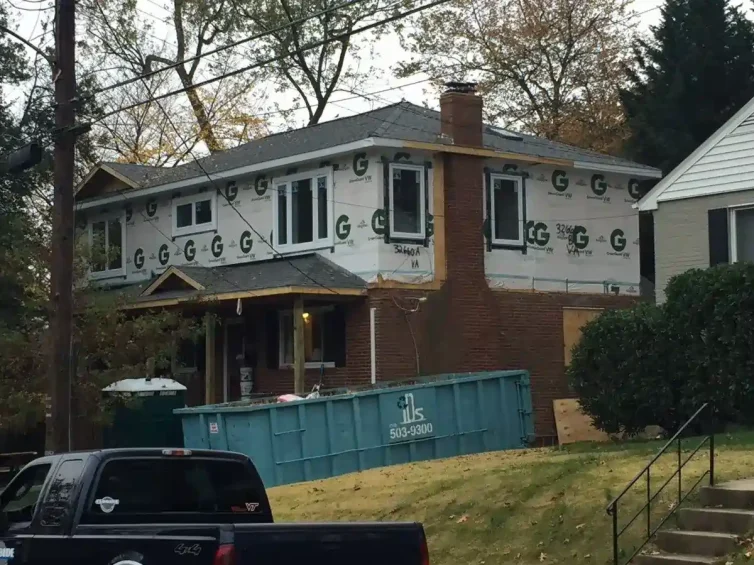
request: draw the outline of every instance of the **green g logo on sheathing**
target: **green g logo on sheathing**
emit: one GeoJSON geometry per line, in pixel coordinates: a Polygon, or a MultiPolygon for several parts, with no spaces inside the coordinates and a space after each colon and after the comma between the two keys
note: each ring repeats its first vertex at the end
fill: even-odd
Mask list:
{"type": "Polygon", "coordinates": [[[551,181],[552,185],[558,192],[562,192],[566,191],[569,185],[569,180],[565,171],[561,170],[554,170],[551,177],[551,181]]]}
{"type": "Polygon", "coordinates": [[[217,234],[213,239],[211,243],[211,250],[212,254],[215,258],[219,258],[222,255],[224,247],[221,235],[217,234]]]}
{"type": "Polygon", "coordinates": [[[527,221],[526,226],[526,240],[529,245],[543,247],[549,243],[550,235],[547,229],[547,225],[542,222],[527,221]]]}
{"type": "Polygon", "coordinates": [[[142,248],[138,248],[134,254],[134,265],[136,269],[140,269],[144,266],[145,260],[144,253],[142,248]]]}
{"type": "Polygon", "coordinates": [[[194,260],[196,255],[196,251],[195,244],[193,240],[188,240],[184,247],[184,254],[187,260],[190,262],[194,260]]]}
{"type": "Polygon", "coordinates": [[[252,235],[250,231],[247,230],[242,232],[239,242],[241,250],[245,255],[251,252],[253,246],[253,242],[252,235]]]}
{"type": "Polygon", "coordinates": [[[268,187],[268,182],[265,175],[260,175],[255,178],[254,187],[255,191],[258,196],[264,196],[267,191],[268,187]]]}
{"type": "Polygon", "coordinates": [[[386,215],[384,209],[378,209],[373,213],[371,221],[372,229],[376,235],[384,235],[386,226],[386,215]]]}
{"type": "Polygon", "coordinates": [[[232,202],[236,199],[238,192],[238,187],[235,181],[232,181],[227,183],[225,191],[225,196],[228,201],[232,202]]]}
{"type": "Polygon", "coordinates": [[[603,175],[599,174],[594,174],[591,178],[591,188],[593,193],[598,196],[603,196],[607,190],[607,184],[603,175]]]}
{"type": "Polygon", "coordinates": [[[164,266],[168,263],[169,259],[169,253],[167,244],[162,244],[159,249],[158,254],[158,259],[160,264],[164,266]]]}
{"type": "Polygon", "coordinates": [[[571,242],[576,249],[580,251],[585,249],[588,245],[590,239],[584,226],[576,225],[573,228],[571,235],[571,242]]]}
{"type": "Polygon", "coordinates": [[[152,199],[146,202],[146,212],[148,216],[149,217],[153,217],[155,214],[157,210],[157,204],[156,200],[152,199]]]}
{"type": "Polygon", "coordinates": [[[349,217],[346,215],[341,215],[336,222],[336,233],[339,239],[343,240],[347,239],[350,234],[351,230],[351,225],[349,222],[349,217]]]}
{"type": "Polygon", "coordinates": [[[626,248],[627,242],[623,230],[619,229],[616,229],[611,233],[610,240],[611,245],[615,251],[620,253],[626,248]]]}
{"type": "Polygon", "coordinates": [[[628,182],[628,190],[629,194],[634,200],[638,200],[641,198],[641,194],[639,182],[637,179],[630,179],[628,182]]]}
{"type": "Polygon", "coordinates": [[[352,166],[355,174],[360,177],[367,173],[369,162],[366,157],[366,153],[361,152],[354,155],[352,166]]]}

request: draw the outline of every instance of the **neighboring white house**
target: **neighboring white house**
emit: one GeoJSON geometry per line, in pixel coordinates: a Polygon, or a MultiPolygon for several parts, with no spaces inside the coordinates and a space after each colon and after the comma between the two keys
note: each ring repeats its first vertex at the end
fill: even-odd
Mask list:
{"type": "Polygon", "coordinates": [[[754,260],[754,99],[752,99],[649,192],[637,205],[639,211],[653,213],[654,227],[657,301],[664,301],[664,289],[671,277],[692,268],[703,268],[722,263],[754,260]]]}

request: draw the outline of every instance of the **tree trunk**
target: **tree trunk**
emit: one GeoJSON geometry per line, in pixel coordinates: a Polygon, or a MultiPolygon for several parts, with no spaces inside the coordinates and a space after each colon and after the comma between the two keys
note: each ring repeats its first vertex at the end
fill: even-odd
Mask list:
{"type": "Polygon", "coordinates": [[[191,80],[183,68],[179,65],[176,69],[183,86],[186,90],[187,95],[200,130],[200,139],[204,141],[209,149],[210,153],[215,153],[223,150],[223,147],[216,137],[205,108],[199,97],[197,90],[194,88],[191,80]]]}

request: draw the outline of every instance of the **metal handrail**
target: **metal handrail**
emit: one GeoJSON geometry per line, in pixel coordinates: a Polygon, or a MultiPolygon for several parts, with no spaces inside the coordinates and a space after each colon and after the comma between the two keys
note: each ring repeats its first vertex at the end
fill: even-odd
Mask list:
{"type": "Polygon", "coordinates": [[[647,519],[646,538],[623,565],[630,563],[701,482],[708,475],[710,487],[714,485],[714,446],[713,419],[714,411],[709,403],[705,403],[689,418],[646,465],[610,503],[606,508],[607,515],[612,516],[613,534],[613,565],[620,565],[619,538],[645,511],[647,519]],[[647,501],[637,513],[619,530],[618,523],[618,503],[627,492],[646,474],[647,501]],[[681,435],[687,428],[701,413],[709,409],[710,425],[710,431],[688,457],[682,462],[681,435]],[[677,469],[652,496],[651,490],[651,467],[672,445],[677,441],[677,469]],[[682,491],[682,470],[708,441],[709,443],[709,469],[699,478],[688,492],[684,495],[682,491]],[[651,504],[676,476],[678,477],[678,492],[677,503],[654,529],[651,523],[651,504]]]}

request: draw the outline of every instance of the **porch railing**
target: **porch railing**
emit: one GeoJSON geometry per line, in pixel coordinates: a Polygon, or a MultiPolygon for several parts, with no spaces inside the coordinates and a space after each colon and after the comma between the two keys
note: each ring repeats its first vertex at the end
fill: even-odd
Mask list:
{"type": "Polygon", "coordinates": [[[646,514],[646,526],[645,535],[642,542],[622,565],[628,564],[632,561],[702,481],[705,477],[709,477],[709,485],[714,486],[715,459],[714,450],[713,417],[713,408],[709,403],[705,403],[687,420],[648,463],[606,508],[607,514],[612,517],[613,565],[621,565],[620,559],[619,538],[640,516],[646,514]],[[645,476],[647,498],[645,503],[622,528],[619,528],[619,505],[623,497],[645,476]],[[682,470],[701,449],[705,444],[709,444],[709,467],[684,495],[682,487],[682,470]],[[659,458],[675,446],[677,453],[677,461],[675,471],[653,495],[651,491],[651,472],[652,466],[659,458]],[[682,460],[681,435],[695,421],[703,414],[709,417],[709,434],[703,437],[701,441],[686,459],[682,460]],[[656,524],[652,523],[651,511],[653,502],[677,476],[677,499],[675,504],[667,515],[656,524]]]}

